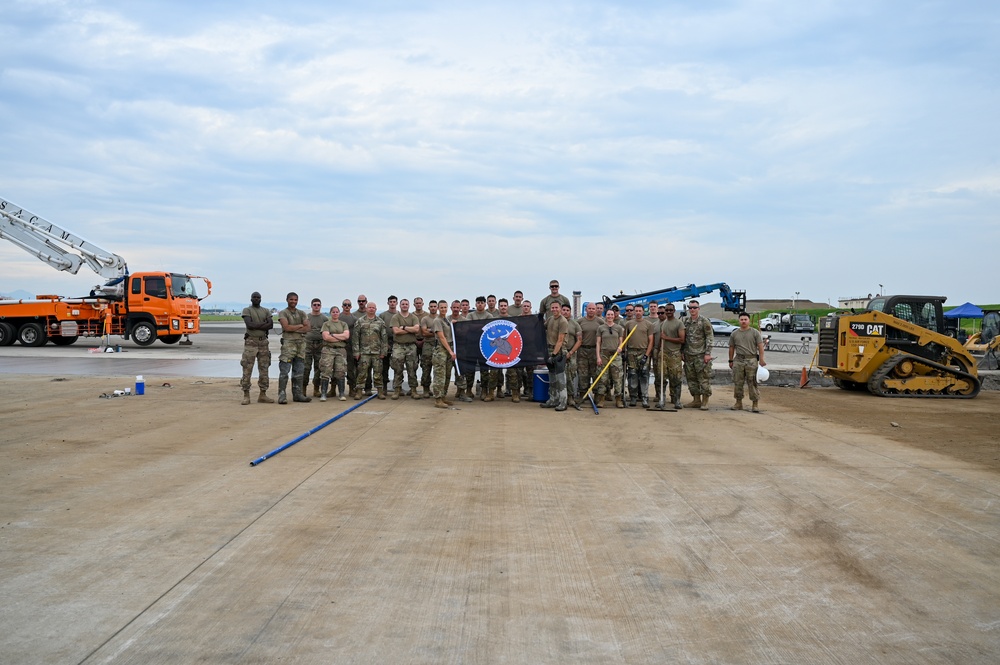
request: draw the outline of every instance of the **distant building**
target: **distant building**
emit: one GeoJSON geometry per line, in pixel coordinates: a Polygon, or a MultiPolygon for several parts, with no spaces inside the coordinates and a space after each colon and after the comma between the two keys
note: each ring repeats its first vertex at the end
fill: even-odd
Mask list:
{"type": "Polygon", "coordinates": [[[866,309],[873,297],[870,293],[865,297],[842,297],[838,298],[838,306],[842,309],[851,309],[862,310],[866,309]]]}

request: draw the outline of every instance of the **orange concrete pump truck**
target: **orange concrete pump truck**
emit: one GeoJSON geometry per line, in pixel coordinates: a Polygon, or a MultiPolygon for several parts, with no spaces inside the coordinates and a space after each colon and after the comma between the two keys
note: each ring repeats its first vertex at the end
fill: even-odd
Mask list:
{"type": "Polygon", "coordinates": [[[167,344],[179,343],[184,336],[199,332],[200,301],[211,293],[211,282],[206,278],[194,275],[164,272],[130,272],[123,257],[102,249],[9,201],[0,198],[0,238],[11,242],[56,269],[76,274],[84,263],[107,282],[91,290],[88,296],[70,297],[51,295],[36,295],[34,300],[0,299],[0,346],[11,345],[16,341],[25,346],[40,346],[50,341],[57,345],[71,345],[80,337],[130,337],[139,346],[148,346],[158,339],[167,344]],[[198,297],[195,280],[204,280],[207,290],[206,296],[198,297]]]}

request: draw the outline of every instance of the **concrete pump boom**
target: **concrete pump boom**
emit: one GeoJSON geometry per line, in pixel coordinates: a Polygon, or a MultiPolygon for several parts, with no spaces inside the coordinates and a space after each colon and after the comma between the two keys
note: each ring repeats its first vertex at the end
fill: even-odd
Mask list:
{"type": "Polygon", "coordinates": [[[129,273],[125,259],[118,255],[103,249],[81,238],[33,213],[0,197],[0,237],[9,241],[56,269],[74,274],[85,264],[98,275],[108,280],[105,285],[94,287],[95,295],[122,296],[124,277],[129,273]]]}

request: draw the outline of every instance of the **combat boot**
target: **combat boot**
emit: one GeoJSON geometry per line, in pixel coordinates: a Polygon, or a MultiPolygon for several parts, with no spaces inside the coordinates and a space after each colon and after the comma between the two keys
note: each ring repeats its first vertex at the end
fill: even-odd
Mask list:
{"type": "MultiPolygon", "coordinates": [[[[393,391],[391,399],[394,400],[398,400],[401,393],[401,388],[395,388],[393,391]]],[[[380,395],[381,397],[381,392],[380,395]]]]}
{"type": "Polygon", "coordinates": [[[423,399],[422,398],[415,387],[411,389],[410,394],[412,399],[417,400],[423,399]]]}
{"type": "Polygon", "coordinates": [[[380,400],[385,400],[386,398],[385,388],[376,387],[376,398],[380,400]]]}
{"type": "Polygon", "coordinates": [[[319,384],[317,384],[313,383],[313,397],[319,397],[321,394],[321,389],[319,384]]]}
{"type": "Polygon", "coordinates": [[[616,396],[615,400],[615,404],[616,408],[625,408],[625,405],[624,400],[622,396],[616,396]]]}
{"type": "Polygon", "coordinates": [[[260,390],[257,400],[258,403],[267,403],[269,404],[274,403],[274,400],[266,395],[266,391],[260,390]]]}
{"type": "Polygon", "coordinates": [[[297,384],[293,383],[292,389],[293,397],[293,402],[297,402],[306,403],[311,402],[311,397],[306,396],[301,386],[297,384]]]}
{"type": "Polygon", "coordinates": [[[361,400],[362,394],[362,389],[359,387],[355,389],[354,396],[354,400],[361,400]]]}
{"type": "Polygon", "coordinates": [[[243,393],[243,399],[241,403],[241,405],[248,405],[251,403],[249,390],[244,390],[243,393]]]}
{"type": "Polygon", "coordinates": [[[323,402],[327,401],[327,396],[329,388],[329,379],[323,379],[321,383],[320,395],[319,396],[319,401],[323,402]]]}
{"type": "Polygon", "coordinates": [[[520,401],[520,393],[516,391],[511,393],[511,399],[513,403],[519,403],[520,401]]]}
{"type": "Polygon", "coordinates": [[[279,377],[279,381],[278,404],[282,405],[287,404],[286,387],[287,389],[287,376],[285,377],[279,377]]]}
{"type": "Polygon", "coordinates": [[[605,405],[605,395],[603,394],[598,394],[596,400],[596,404],[597,408],[603,408],[605,405]]]}
{"type": "Polygon", "coordinates": [[[339,393],[339,398],[338,396],[339,401],[346,401],[345,389],[346,385],[346,378],[339,378],[337,382],[339,393]]]}
{"type": "Polygon", "coordinates": [[[490,402],[494,401],[495,398],[492,390],[490,390],[485,392],[484,391],[484,395],[482,399],[483,402],[490,402]]]}
{"type": "Polygon", "coordinates": [[[757,413],[761,412],[759,410],[758,403],[757,401],[753,401],[751,405],[751,410],[753,413],[757,413]]]}
{"type": "Polygon", "coordinates": [[[434,405],[436,408],[440,408],[447,409],[448,405],[445,401],[445,400],[441,398],[437,398],[434,405]]]}
{"type": "Polygon", "coordinates": [[[643,396],[641,400],[642,407],[647,409],[649,408],[649,404],[648,397],[643,396]]]}
{"type": "Polygon", "coordinates": [[[699,408],[703,411],[708,411],[709,409],[708,405],[709,399],[709,395],[704,395],[701,399],[701,404],[699,408]]]}
{"type": "Polygon", "coordinates": [[[699,408],[701,405],[701,399],[702,399],[700,395],[695,395],[697,396],[693,396],[692,402],[686,405],[689,408],[699,408]]]}
{"type": "Polygon", "coordinates": [[[735,404],[731,407],[731,410],[737,411],[741,411],[743,410],[743,406],[742,399],[736,399],[736,400],[735,404]]]}

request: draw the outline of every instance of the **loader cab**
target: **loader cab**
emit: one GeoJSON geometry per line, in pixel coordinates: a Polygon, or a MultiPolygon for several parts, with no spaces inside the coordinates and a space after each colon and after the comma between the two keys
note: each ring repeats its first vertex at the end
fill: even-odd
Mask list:
{"type": "Polygon", "coordinates": [[[867,308],[870,311],[878,311],[938,333],[948,334],[948,328],[944,318],[942,305],[946,301],[946,297],[901,295],[897,296],[878,297],[871,300],[867,308]]]}

